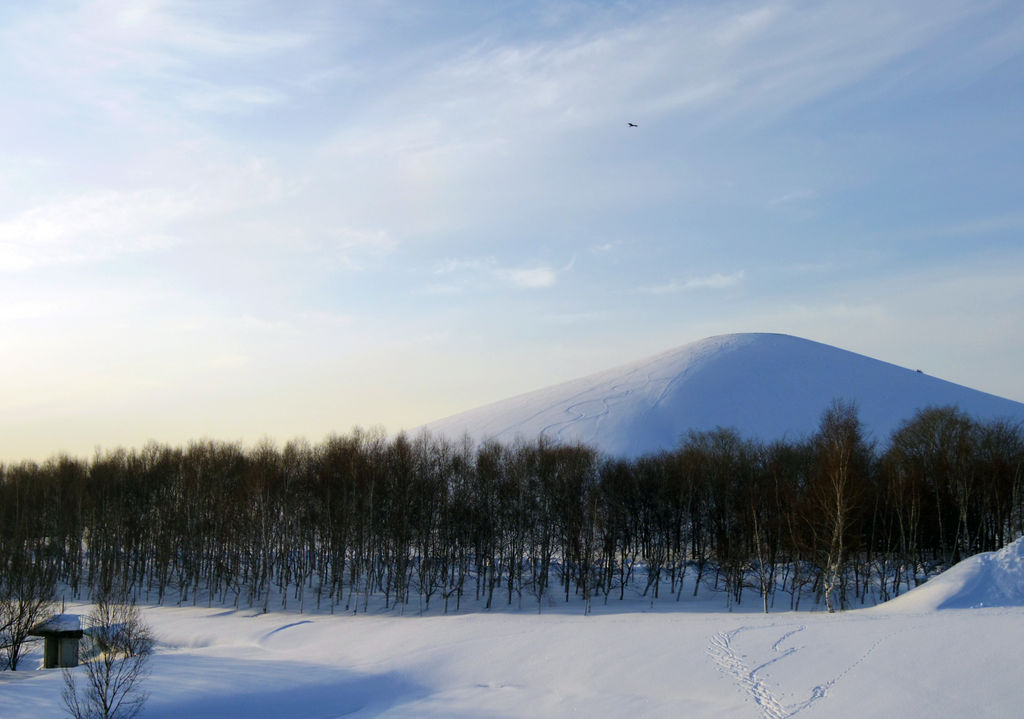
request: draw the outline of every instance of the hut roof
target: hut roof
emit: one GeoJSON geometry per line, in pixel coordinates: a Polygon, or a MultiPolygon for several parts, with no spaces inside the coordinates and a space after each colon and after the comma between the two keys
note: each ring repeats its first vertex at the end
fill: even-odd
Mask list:
{"type": "Polygon", "coordinates": [[[33,627],[30,634],[34,636],[70,636],[81,637],[83,633],[80,616],[75,614],[57,614],[33,627]]]}

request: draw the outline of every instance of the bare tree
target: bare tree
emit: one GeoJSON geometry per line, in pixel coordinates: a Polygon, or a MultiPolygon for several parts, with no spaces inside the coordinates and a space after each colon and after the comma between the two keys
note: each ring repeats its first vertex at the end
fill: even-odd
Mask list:
{"type": "Polygon", "coordinates": [[[855,515],[870,461],[871,449],[864,441],[862,428],[854,404],[835,400],[822,416],[819,430],[812,440],[818,466],[809,488],[809,511],[808,522],[813,538],[812,549],[821,572],[822,591],[829,613],[837,608],[836,596],[838,592],[839,608],[845,608],[846,600],[842,585],[846,560],[850,551],[855,515]]]}
{"type": "Polygon", "coordinates": [[[33,561],[31,557],[19,555],[11,560],[0,562],[0,669],[17,670],[24,646],[33,627],[52,613],[53,607],[52,597],[54,589],[53,571],[45,563],[33,561]]]}
{"type": "Polygon", "coordinates": [[[142,618],[138,608],[135,604],[117,603],[102,597],[89,617],[90,628],[87,632],[83,653],[86,660],[77,671],[85,677],[80,685],[74,670],[64,669],[65,686],[62,695],[66,711],[75,719],[130,719],[138,714],[149,696],[141,687],[141,682],[149,675],[148,662],[155,642],[152,631],[142,618]]]}

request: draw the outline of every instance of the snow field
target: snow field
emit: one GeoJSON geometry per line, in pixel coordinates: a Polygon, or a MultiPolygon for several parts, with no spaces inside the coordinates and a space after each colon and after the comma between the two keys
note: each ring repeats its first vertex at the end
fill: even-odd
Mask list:
{"type": "MultiPolygon", "coordinates": [[[[886,606],[831,615],[820,612],[757,613],[644,611],[634,604],[635,611],[579,614],[516,611],[437,616],[263,614],[220,609],[151,607],[144,610],[160,641],[146,688],[152,695],[142,715],[145,719],[245,717],[249,719],[365,717],[733,717],[737,718],[923,716],[933,718],[1018,717],[1021,697],[1018,662],[1024,637],[1023,607],[888,612],[886,606]]],[[[0,716],[10,719],[60,716],[60,672],[30,671],[0,674],[0,716]]]]}
{"type": "MultiPolygon", "coordinates": [[[[645,598],[594,604],[590,616],[583,616],[581,602],[558,605],[538,615],[533,608],[424,616],[377,611],[359,615],[148,606],[143,613],[158,637],[143,719],[270,719],[540,717],[735,717],[739,719],[784,719],[795,716],[846,719],[889,716],[923,716],[940,719],[1019,716],[1022,696],[1019,662],[1024,639],[1024,542],[1023,538],[996,552],[976,555],[896,600],[871,608],[834,614],[812,611],[759,614],[754,600],[729,613],[714,599],[660,602],[652,609],[645,598]]],[[[0,673],[0,718],[62,717],[60,671],[31,669],[42,663],[38,644],[25,660],[26,671],[0,673]]],[[[69,604],[66,613],[87,613],[89,604],[69,604]]]]}

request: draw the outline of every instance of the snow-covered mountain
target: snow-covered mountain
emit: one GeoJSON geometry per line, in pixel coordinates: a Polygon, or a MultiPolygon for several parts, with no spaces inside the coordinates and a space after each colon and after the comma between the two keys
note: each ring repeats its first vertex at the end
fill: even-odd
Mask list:
{"type": "Polygon", "coordinates": [[[1024,422],[1024,405],[839,348],[788,335],[753,333],[715,336],[652,357],[434,421],[421,427],[432,434],[457,438],[466,433],[477,440],[533,439],[542,434],[556,441],[581,441],[614,455],[633,456],[674,446],[687,431],[731,426],[747,437],[766,440],[805,437],[815,430],[823,412],[834,398],[855,402],[869,436],[884,444],[894,429],[924,406],[954,405],[979,420],[1003,418],[1024,422]]]}

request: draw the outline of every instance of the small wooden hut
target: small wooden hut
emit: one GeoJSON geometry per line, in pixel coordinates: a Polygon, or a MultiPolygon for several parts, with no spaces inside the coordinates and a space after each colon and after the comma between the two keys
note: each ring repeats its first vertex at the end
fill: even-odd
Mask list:
{"type": "Polygon", "coordinates": [[[37,625],[31,630],[30,635],[45,638],[43,668],[52,668],[75,667],[79,662],[79,642],[84,634],[79,615],[69,614],[58,614],[37,625]]]}

